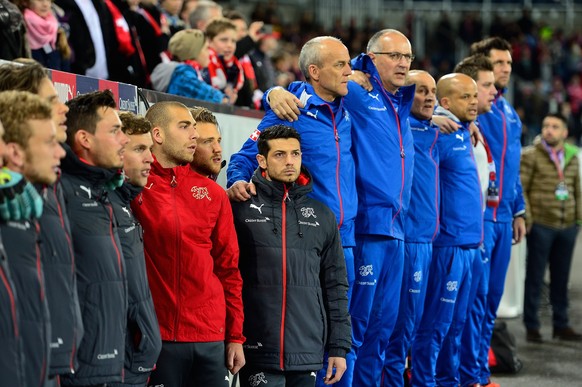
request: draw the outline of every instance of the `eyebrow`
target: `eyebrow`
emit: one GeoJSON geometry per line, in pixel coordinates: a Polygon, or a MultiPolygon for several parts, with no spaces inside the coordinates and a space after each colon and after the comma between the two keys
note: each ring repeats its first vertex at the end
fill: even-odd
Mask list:
{"type": "Polygon", "coordinates": [[[188,125],[192,124],[192,122],[188,120],[181,120],[183,121],[179,121],[178,124],[184,124],[188,125]]]}

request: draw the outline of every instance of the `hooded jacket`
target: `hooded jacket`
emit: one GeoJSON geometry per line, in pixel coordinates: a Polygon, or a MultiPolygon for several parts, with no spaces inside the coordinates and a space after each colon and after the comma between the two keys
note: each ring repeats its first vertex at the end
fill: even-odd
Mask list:
{"type": "Polygon", "coordinates": [[[50,311],[51,324],[50,355],[50,366],[49,375],[72,374],[77,367],[77,350],[84,333],[77,290],[77,284],[75,264],[69,219],[65,208],[61,182],[51,185],[36,185],[37,190],[43,198],[44,203],[42,216],[39,220],[41,244],[40,243],[41,258],[45,280],[47,300],[50,311]]]}
{"type": "Polygon", "coordinates": [[[0,345],[0,374],[2,378],[2,383],[8,386],[24,386],[24,356],[22,350],[22,334],[19,322],[19,313],[17,305],[18,301],[14,284],[9,268],[5,251],[0,236],[0,345]]]}
{"type": "Polygon", "coordinates": [[[147,277],[144,254],[142,227],[133,216],[130,207],[130,202],[141,192],[142,188],[134,186],[127,182],[111,193],[111,198],[126,267],[128,290],[128,315],[125,354],[125,384],[144,385],[154,367],[161,349],[161,338],[157,319],[147,277]]]}
{"type": "Polygon", "coordinates": [[[483,218],[481,188],[477,167],[473,155],[473,148],[469,128],[469,122],[461,122],[449,111],[439,106],[435,111],[435,115],[444,115],[453,119],[461,125],[460,129],[450,134],[440,134],[437,143],[439,155],[440,209],[440,233],[433,243],[434,247],[450,247],[477,248],[483,241],[483,218]]]}
{"type": "Polygon", "coordinates": [[[337,219],[343,247],[355,246],[354,228],[357,209],[357,195],[355,187],[355,167],[352,152],[352,122],[341,98],[335,114],[329,102],[322,100],[315,92],[311,85],[304,82],[294,82],[289,87],[289,91],[302,101],[305,105],[298,120],[292,123],[279,119],[269,107],[257,129],[244,144],[239,152],[231,156],[227,172],[228,178],[227,183],[228,187],[240,180],[249,181],[258,165],[255,157],[258,152],[257,140],[261,131],[273,125],[282,124],[295,128],[301,136],[302,162],[314,175],[313,190],[309,195],[327,205],[334,213],[337,219]]]}
{"type": "Polygon", "coordinates": [[[241,295],[242,283],[238,266],[239,251],[229,202],[225,190],[210,179],[194,172],[188,165],[171,168],[164,168],[154,160],[146,188],[132,203],[134,214],[143,226],[145,255],[149,282],[159,323],[162,340],[181,342],[208,342],[225,341],[243,344],[244,340],[242,331],[243,311],[241,295]]]}
{"type": "Polygon", "coordinates": [[[420,120],[411,115],[409,119],[414,142],[415,154],[414,166],[410,205],[405,224],[406,229],[405,240],[409,242],[430,243],[438,236],[439,227],[439,157],[437,143],[440,129],[429,120],[420,120]]]}
{"type": "Polygon", "coordinates": [[[380,76],[370,57],[362,53],[352,61],[352,68],[370,75],[370,81],[374,90],[369,92],[354,82],[348,82],[348,95],[343,99],[350,112],[354,127],[352,134],[353,151],[356,168],[356,184],[358,195],[358,210],[356,222],[356,234],[366,234],[381,235],[403,240],[405,233],[405,217],[409,207],[414,161],[414,145],[408,119],[414,96],[415,85],[400,87],[395,95],[387,92],[383,86],[380,76]]]}
{"type": "Polygon", "coordinates": [[[498,94],[490,112],[482,114],[478,116],[479,127],[490,148],[496,168],[496,184],[499,190],[499,204],[498,208],[487,207],[484,220],[500,222],[512,222],[514,217],[525,213],[525,205],[519,173],[520,169],[521,143],[522,124],[519,116],[503,96],[505,90],[501,90],[498,94]]]}
{"type": "Polygon", "coordinates": [[[18,312],[20,334],[24,356],[24,381],[23,386],[32,387],[42,387],[47,379],[49,362],[50,320],[40,248],[39,233],[39,226],[36,219],[27,220],[1,222],[0,227],[9,267],[14,280],[15,290],[18,296],[16,305],[18,312]]]}
{"type": "Polygon", "coordinates": [[[580,167],[578,154],[579,149],[572,144],[564,143],[564,163],[563,171],[564,179],[568,192],[568,198],[564,200],[557,200],[555,194],[556,188],[560,180],[556,166],[541,141],[535,141],[535,144],[524,149],[521,162],[521,179],[527,204],[527,212],[526,221],[528,225],[535,223],[549,227],[561,229],[570,227],[577,223],[582,222],[582,201],[579,171],[580,167]]]}
{"type": "Polygon", "coordinates": [[[240,268],[243,279],[243,302],[245,309],[244,331],[247,341],[244,346],[246,362],[254,367],[284,371],[312,371],[321,369],[325,348],[330,356],[345,357],[351,346],[351,326],[347,307],[347,294],[348,286],[345,262],[334,215],[324,204],[307,196],[311,189],[311,177],[305,169],[297,182],[290,186],[265,179],[258,168],[252,179],[257,189],[257,195],[245,202],[232,203],[241,253],[240,268]]]}
{"type": "Polygon", "coordinates": [[[74,374],[61,379],[63,385],[90,385],[122,381],[123,377],[124,354],[127,308],[126,271],[114,213],[109,197],[110,193],[105,185],[115,178],[118,171],[91,166],[78,158],[68,145],[64,145],[66,156],[62,161],[62,185],[72,232],[77,275],[77,286],[85,332],[78,350],[79,367],[74,374]]]}

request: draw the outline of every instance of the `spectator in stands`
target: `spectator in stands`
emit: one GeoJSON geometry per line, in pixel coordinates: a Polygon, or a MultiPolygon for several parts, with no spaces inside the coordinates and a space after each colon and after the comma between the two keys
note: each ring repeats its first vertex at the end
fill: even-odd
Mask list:
{"type": "Polygon", "coordinates": [[[67,154],[62,163],[62,184],[70,222],[75,256],[78,290],[85,333],[78,351],[79,366],[73,374],[61,379],[62,386],[90,386],[121,382],[123,378],[127,313],[127,281],[121,243],[118,236],[118,227],[109,198],[110,193],[123,183],[122,167],[124,147],[130,139],[121,131],[121,124],[116,109],[115,99],[110,90],[80,95],[68,101],[67,126],[68,135],[65,147],[67,154]]]}
{"type": "Polygon", "coordinates": [[[570,341],[582,341],[582,335],[570,326],[568,316],[568,285],[574,249],[582,218],[582,199],[579,170],[580,171],[579,150],[576,146],[565,143],[568,133],[567,119],[560,114],[549,114],[543,119],[541,139],[523,151],[521,161],[521,176],[527,207],[528,252],[526,268],[523,321],[527,331],[526,338],[528,342],[543,343],[538,312],[546,268],[549,266],[550,276],[549,297],[552,308],[553,338],[570,341]]]}
{"type": "Polygon", "coordinates": [[[159,4],[162,13],[165,17],[167,21],[170,30],[170,34],[173,35],[177,32],[182,30],[186,28],[186,25],[181,18],[179,14],[183,4],[184,0],[161,0],[159,4]]]}
{"type": "Polygon", "coordinates": [[[68,70],[68,62],[71,52],[65,32],[60,26],[58,21],[53,13],[50,0],[24,0],[16,2],[24,16],[25,23],[27,28],[27,38],[31,51],[32,57],[44,66],[48,68],[59,70],[68,70]]]}
{"type": "Polygon", "coordinates": [[[179,32],[171,38],[168,49],[174,60],[168,63],[160,63],[154,70],[152,74],[152,83],[155,90],[166,92],[170,94],[178,95],[205,101],[217,103],[229,103],[229,98],[223,93],[205,82],[202,78],[202,70],[207,67],[209,62],[208,43],[203,31],[192,29],[188,29],[179,32]]]}
{"type": "Polygon", "coordinates": [[[192,10],[188,17],[189,19],[189,24],[191,28],[198,29],[205,31],[208,24],[213,19],[222,17],[223,9],[220,5],[213,1],[205,0],[199,0],[197,4],[193,11],[192,10]]]}
{"type": "MultiPolygon", "coordinates": [[[[15,281],[16,301],[16,308],[20,321],[19,329],[24,356],[24,386],[43,387],[47,379],[48,374],[50,338],[50,320],[43,269],[41,261],[38,217],[42,211],[36,213],[35,218],[26,217],[16,221],[1,221],[0,226],[11,272],[15,281]]],[[[7,168],[21,174],[31,183],[52,185],[57,179],[60,159],[64,157],[64,152],[57,140],[56,129],[52,120],[52,110],[50,105],[40,97],[25,91],[5,91],[0,93],[0,120],[3,124],[5,131],[3,139],[7,147],[4,156],[7,168]]],[[[42,207],[42,200],[38,204],[42,207]]]]}
{"type": "Polygon", "coordinates": [[[237,37],[236,26],[229,19],[223,18],[219,18],[211,21],[206,28],[206,35],[208,35],[210,59],[205,77],[206,82],[215,88],[224,92],[232,104],[236,103],[238,97],[238,93],[242,88],[244,84],[244,72],[238,60],[235,56],[237,37]]]}
{"type": "Polygon", "coordinates": [[[154,160],[146,188],[132,204],[132,209],[144,228],[144,241],[149,280],[162,336],[162,350],[155,369],[152,373],[150,385],[162,385],[170,387],[189,386],[229,386],[228,371],[234,374],[244,365],[243,330],[242,282],[238,267],[238,247],[231,209],[226,192],[211,179],[194,172],[188,164],[193,161],[198,135],[195,122],[188,108],[179,102],[156,102],[148,111],[146,117],[153,125],[152,131],[154,160]]]}
{"type": "Polygon", "coordinates": [[[276,76],[274,67],[271,58],[274,52],[276,52],[278,47],[278,41],[271,33],[260,38],[255,49],[249,54],[254,67],[259,90],[265,92],[270,88],[276,85],[275,78],[276,76]]]}
{"type": "Polygon", "coordinates": [[[198,4],[198,0],[184,0],[180,12],[180,17],[186,27],[187,28],[191,28],[189,17],[192,11],[196,8],[198,4]]]}
{"type": "Polygon", "coordinates": [[[128,305],[125,356],[124,383],[112,383],[107,385],[113,387],[145,387],[151,372],[155,367],[161,348],[161,339],[153,302],[147,278],[143,241],[143,231],[133,214],[130,207],[130,203],[143,189],[147,182],[153,159],[151,151],[153,143],[151,136],[151,124],[144,118],[129,112],[119,113],[123,132],[129,137],[129,141],[125,147],[124,154],[124,172],[127,180],[117,189],[111,193],[111,201],[114,213],[120,230],[119,237],[121,242],[125,263],[128,282],[128,305]]]}
{"type": "Polygon", "coordinates": [[[8,0],[0,0],[0,13],[3,15],[0,18],[0,40],[2,43],[0,46],[0,59],[11,60],[21,57],[30,57],[30,49],[29,49],[26,37],[26,27],[22,15],[17,6],[8,0]]]}

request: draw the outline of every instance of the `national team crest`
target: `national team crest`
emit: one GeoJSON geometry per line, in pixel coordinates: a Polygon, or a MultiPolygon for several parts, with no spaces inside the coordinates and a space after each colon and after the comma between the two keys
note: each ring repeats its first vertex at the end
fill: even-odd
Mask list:
{"type": "Polygon", "coordinates": [[[206,198],[210,201],[213,200],[209,197],[209,193],[207,188],[205,187],[201,187],[193,186],[191,189],[192,195],[195,199],[200,200],[206,198]]]}
{"type": "Polygon", "coordinates": [[[258,139],[261,133],[262,132],[257,129],[250,135],[250,139],[256,142],[258,139]]]}
{"type": "Polygon", "coordinates": [[[302,216],[306,218],[313,217],[313,218],[317,218],[317,216],[316,216],[313,208],[303,207],[301,209],[302,216]]]}

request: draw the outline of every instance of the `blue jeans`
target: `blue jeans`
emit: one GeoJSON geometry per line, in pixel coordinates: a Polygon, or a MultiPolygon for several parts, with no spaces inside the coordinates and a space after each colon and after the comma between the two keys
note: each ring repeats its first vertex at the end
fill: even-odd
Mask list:
{"type": "Polygon", "coordinates": [[[553,312],[553,329],[560,329],[568,326],[568,289],[567,289],[573,253],[579,227],[575,225],[561,230],[534,224],[527,237],[528,251],[526,266],[526,272],[524,302],[524,314],[523,319],[526,329],[540,329],[540,324],[538,313],[541,289],[543,282],[546,266],[549,262],[550,278],[550,301],[553,312]]]}

